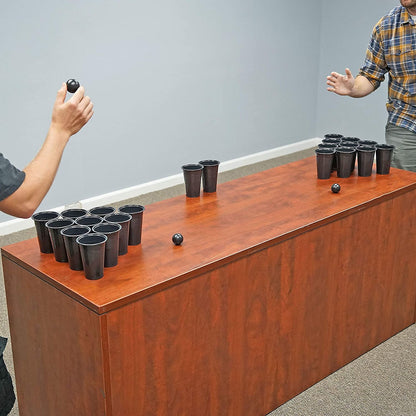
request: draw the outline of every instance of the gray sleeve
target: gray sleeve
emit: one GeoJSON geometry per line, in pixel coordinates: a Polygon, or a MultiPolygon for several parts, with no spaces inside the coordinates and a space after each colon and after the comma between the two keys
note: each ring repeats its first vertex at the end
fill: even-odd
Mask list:
{"type": "Polygon", "coordinates": [[[25,172],[22,171],[13,166],[3,155],[4,154],[0,153],[0,201],[6,198],[15,192],[20,186],[23,182],[25,178],[25,172]]]}

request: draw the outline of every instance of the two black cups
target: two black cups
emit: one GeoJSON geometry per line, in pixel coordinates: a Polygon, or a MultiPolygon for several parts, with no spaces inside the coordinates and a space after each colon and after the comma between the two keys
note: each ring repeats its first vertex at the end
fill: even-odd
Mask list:
{"type": "Polygon", "coordinates": [[[336,134],[326,135],[322,142],[315,151],[316,155],[317,169],[317,173],[318,179],[329,179],[333,171],[337,170],[337,177],[344,178],[348,178],[354,172],[356,159],[358,163],[358,176],[367,177],[372,175],[374,159],[376,155],[376,173],[382,175],[389,174],[394,147],[386,144],[379,144],[375,141],[363,140],[353,137],[348,137],[336,134]]]}
{"type": "Polygon", "coordinates": [[[203,183],[203,191],[209,193],[216,192],[218,175],[218,170],[220,162],[217,160],[203,160],[196,164],[188,164],[182,166],[184,177],[186,193],[186,197],[199,197],[201,188],[201,178],[203,183]]]}
{"type": "Polygon", "coordinates": [[[113,207],[95,207],[88,212],[83,209],[75,209],[65,210],[60,214],[53,211],[36,212],[32,217],[35,223],[40,250],[43,253],[53,253],[57,262],[68,262],[71,270],[83,270],[87,279],[96,280],[104,276],[104,267],[112,267],[118,265],[118,256],[126,254],[128,250],[128,245],[137,245],[141,243],[143,215],[144,207],[140,205],[123,205],[117,213],[113,207]]]}

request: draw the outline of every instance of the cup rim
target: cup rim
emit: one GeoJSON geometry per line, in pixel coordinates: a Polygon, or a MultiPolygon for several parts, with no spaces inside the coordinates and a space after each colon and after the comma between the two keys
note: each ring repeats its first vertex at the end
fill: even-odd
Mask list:
{"type": "Polygon", "coordinates": [[[377,141],[366,139],[362,139],[361,141],[360,139],[358,143],[361,145],[368,146],[375,146],[379,143],[377,141]]]}
{"type": "Polygon", "coordinates": [[[315,149],[315,153],[322,154],[335,154],[335,148],[317,148],[319,149],[315,149]]]}
{"type": "Polygon", "coordinates": [[[220,164],[220,161],[212,159],[205,159],[207,160],[202,160],[197,163],[205,167],[206,166],[216,166],[220,164]]]}
{"type": "Polygon", "coordinates": [[[88,246],[95,246],[100,245],[106,242],[108,238],[105,234],[99,233],[89,233],[77,237],[76,241],[79,245],[88,246]],[[92,243],[84,242],[81,240],[85,238],[99,238],[100,241],[90,242],[92,243]]]}
{"type": "Polygon", "coordinates": [[[70,208],[63,211],[62,211],[60,215],[63,217],[65,217],[68,212],[75,211],[79,211],[84,213],[75,217],[67,217],[70,218],[77,218],[86,215],[88,211],[86,209],[82,208],[70,208]]]}
{"type": "Polygon", "coordinates": [[[121,212],[119,212],[115,213],[109,214],[104,217],[104,220],[110,223],[125,223],[131,221],[132,217],[130,214],[121,212]],[[123,220],[113,221],[107,217],[111,217],[112,216],[125,216],[127,217],[123,220]]]}
{"type": "Polygon", "coordinates": [[[186,164],[182,166],[182,170],[187,171],[194,171],[201,170],[205,167],[204,166],[198,163],[198,164],[193,163],[195,164],[186,164]]]}
{"type": "Polygon", "coordinates": [[[58,212],[54,211],[41,211],[34,213],[31,217],[33,221],[45,222],[45,223],[50,220],[59,218],[60,216],[60,214],[58,212]],[[45,215],[48,214],[54,214],[55,216],[44,220],[42,219],[35,218],[36,216],[41,215],[45,215]]]}
{"type": "Polygon", "coordinates": [[[341,142],[357,142],[361,140],[360,138],[352,136],[344,136],[341,140],[341,142]]]}
{"type": "Polygon", "coordinates": [[[356,149],[352,147],[345,146],[341,146],[336,149],[336,152],[341,153],[355,153],[356,149]]]}
{"type": "Polygon", "coordinates": [[[63,218],[59,217],[50,220],[46,222],[45,226],[48,228],[55,229],[59,229],[67,227],[75,224],[75,222],[73,219],[69,218],[63,218]],[[65,222],[70,221],[70,223],[65,225],[59,226],[52,226],[52,223],[56,221],[57,222],[65,222]]]}
{"type": "Polygon", "coordinates": [[[357,152],[361,152],[359,151],[366,152],[375,152],[376,148],[372,146],[363,145],[359,145],[357,148],[357,152]]]}
{"type": "MultiPolygon", "coordinates": [[[[85,218],[93,218],[98,219],[102,221],[104,219],[100,216],[95,214],[87,214],[76,218],[74,221],[77,222],[77,221],[82,219],[85,218]]],[[[82,223],[81,225],[83,225],[82,223]]]]}
{"type": "Polygon", "coordinates": [[[395,148],[395,146],[393,145],[391,145],[383,143],[381,144],[377,144],[376,147],[377,151],[378,149],[381,150],[394,150],[395,148]]]}
{"type": "Polygon", "coordinates": [[[324,138],[329,138],[340,139],[345,136],[344,135],[339,133],[326,133],[328,134],[324,134],[324,138]]]}
{"type": "Polygon", "coordinates": [[[122,206],[117,210],[121,213],[126,214],[135,214],[143,212],[145,209],[146,208],[142,205],[136,204],[127,204],[122,206]],[[125,212],[121,210],[123,209],[130,209],[130,211],[129,212],[125,212]]]}
{"type": "Polygon", "coordinates": [[[107,210],[109,209],[113,211],[102,213],[107,215],[115,212],[115,208],[111,206],[97,206],[92,208],[87,212],[91,215],[98,215],[99,217],[99,214],[95,213],[93,213],[90,211],[102,209],[103,210],[107,210]]]}
{"type": "Polygon", "coordinates": [[[113,223],[107,222],[109,223],[102,223],[94,225],[92,228],[93,233],[100,233],[105,235],[109,234],[113,234],[120,231],[122,227],[121,226],[119,223],[113,223]],[[117,228],[111,231],[97,231],[96,228],[105,226],[110,226],[117,227],[117,228]]]}
{"type": "Polygon", "coordinates": [[[65,237],[76,237],[90,233],[90,229],[88,226],[82,225],[74,224],[72,225],[61,229],[60,233],[65,237]],[[66,231],[70,229],[74,229],[75,228],[82,228],[86,230],[86,232],[81,234],[65,234],[65,230],[66,231]]]}

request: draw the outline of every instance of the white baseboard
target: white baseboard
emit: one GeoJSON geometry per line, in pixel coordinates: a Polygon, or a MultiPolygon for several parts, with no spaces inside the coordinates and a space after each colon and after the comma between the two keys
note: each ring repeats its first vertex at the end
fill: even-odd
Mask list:
{"type": "MultiPolygon", "coordinates": [[[[90,209],[96,206],[108,205],[149,193],[162,190],[183,183],[183,176],[181,172],[180,174],[175,175],[159,179],[132,187],[122,189],[83,200],[73,205],[87,209],[90,209]]],[[[319,138],[312,138],[283,146],[223,162],[220,164],[219,171],[223,172],[286,155],[307,149],[315,146],[322,140],[319,138]]],[[[31,228],[34,224],[32,219],[14,219],[0,223],[0,237],[9,234],[31,228]]],[[[60,212],[69,206],[59,206],[59,207],[49,209],[60,212]]]]}

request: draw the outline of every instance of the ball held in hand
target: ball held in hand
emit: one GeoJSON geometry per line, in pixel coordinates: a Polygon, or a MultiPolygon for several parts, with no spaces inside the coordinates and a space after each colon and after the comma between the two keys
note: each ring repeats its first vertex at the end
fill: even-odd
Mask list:
{"type": "Polygon", "coordinates": [[[79,82],[74,79],[69,79],[66,83],[68,92],[73,93],[75,93],[80,86],[79,82]]]}

